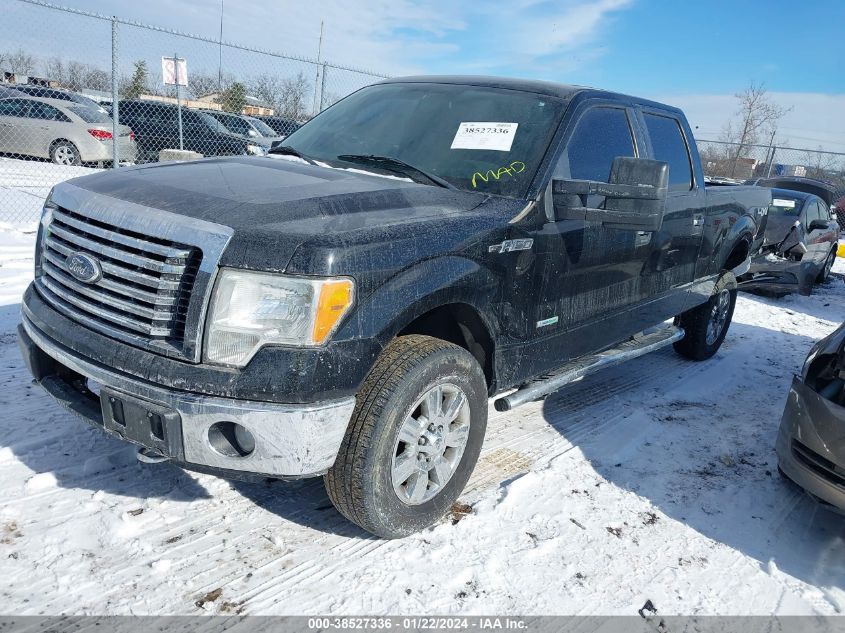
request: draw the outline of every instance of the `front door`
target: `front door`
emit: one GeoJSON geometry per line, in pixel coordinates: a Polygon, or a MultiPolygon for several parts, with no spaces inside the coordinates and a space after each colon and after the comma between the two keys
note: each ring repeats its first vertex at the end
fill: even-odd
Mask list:
{"type": "MultiPolygon", "coordinates": [[[[549,189],[546,193],[547,223],[532,234],[538,260],[535,268],[536,312],[532,325],[534,356],[542,359],[546,369],[553,368],[572,358],[609,346],[635,333],[625,315],[640,299],[640,275],[648,254],[649,233],[609,228],[598,222],[579,220],[556,220],[549,189]]],[[[582,106],[552,178],[608,181],[614,158],[618,156],[637,156],[632,111],[621,106],[592,102],[582,106]]],[[[591,206],[599,206],[604,198],[597,196],[587,202],[591,206]]]]}
{"type": "Polygon", "coordinates": [[[5,99],[0,102],[0,153],[13,154],[27,154],[26,149],[30,146],[31,127],[32,121],[27,118],[31,101],[24,99],[5,99]]]}

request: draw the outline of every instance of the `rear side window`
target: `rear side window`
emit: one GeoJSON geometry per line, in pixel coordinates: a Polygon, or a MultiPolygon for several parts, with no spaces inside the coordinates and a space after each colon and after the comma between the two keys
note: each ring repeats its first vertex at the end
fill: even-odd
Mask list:
{"type": "Polygon", "coordinates": [[[20,99],[8,99],[0,101],[0,116],[21,117],[26,117],[29,109],[29,101],[20,99]]]}
{"type": "Polygon", "coordinates": [[[31,105],[29,116],[37,119],[64,122],[70,122],[70,119],[66,115],[56,108],[48,104],[40,102],[33,102],[31,105]]]}
{"type": "Polygon", "coordinates": [[[81,118],[84,122],[88,123],[107,124],[112,122],[111,117],[106,113],[100,110],[79,105],[80,106],[69,106],[68,109],[81,118]]]}
{"type": "Polygon", "coordinates": [[[579,119],[562,158],[562,162],[568,162],[568,166],[562,165],[562,171],[572,179],[589,180],[604,182],[608,181],[613,161],[617,156],[627,156],[631,157],[635,155],[633,139],[625,110],[611,107],[597,107],[589,110],[579,119]]]}
{"type": "Polygon", "coordinates": [[[644,117],[646,126],[650,137],[655,159],[669,164],[669,178],[670,190],[681,190],[686,191],[692,188],[692,171],[688,149],[679,122],[673,118],[646,113],[644,117]]]}

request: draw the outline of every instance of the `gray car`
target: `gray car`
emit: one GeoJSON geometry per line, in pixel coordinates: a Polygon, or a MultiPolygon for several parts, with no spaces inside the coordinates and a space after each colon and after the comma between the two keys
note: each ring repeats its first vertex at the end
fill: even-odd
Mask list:
{"type": "Polygon", "coordinates": [[[834,332],[820,341],[811,349],[800,376],[794,377],[782,419],[776,446],[780,472],[819,499],[845,511],[845,323],[834,332]]]}
{"type": "MultiPolygon", "coordinates": [[[[76,165],[111,161],[113,156],[112,141],[112,121],[104,111],[69,101],[30,97],[0,99],[0,153],[30,157],[48,158],[58,165],[76,165]]],[[[131,128],[120,124],[118,138],[119,160],[133,162],[136,158],[136,144],[131,128]]]]}
{"type": "Polygon", "coordinates": [[[265,152],[271,148],[274,143],[282,140],[286,137],[279,135],[271,128],[261,121],[252,117],[213,110],[203,110],[202,112],[212,118],[224,130],[237,135],[263,148],[265,152]]]}

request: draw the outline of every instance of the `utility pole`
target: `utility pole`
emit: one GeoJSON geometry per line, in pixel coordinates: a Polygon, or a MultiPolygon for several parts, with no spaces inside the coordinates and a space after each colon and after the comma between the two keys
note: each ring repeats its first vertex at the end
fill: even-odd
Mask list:
{"type": "Polygon", "coordinates": [[[224,0],[221,0],[220,18],[219,41],[219,51],[218,74],[218,96],[222,94],[222,52],[223,30],[223,10],[224,0]]]}
{"type": "Polygon", "coordinates": [[[314,87],[314,97],[312,111],[313,115],[318,114],[318,91],[320,71],[321,57],[322,46],[324,27],[324,21],[321,19],[320,33],[318,45],[317,63],[316,67],[314,87]]]}
{"type": "Polygon", "coordinates": [[[112,155],[113,161],[112,166],[114,169],[118,168],[120,155],[118,146],[119,132],[119,96],[118,73],[118,25],[117,18],[113,15],[111,24],[112,30],[112,66],[111,70],[112,74],[111,80],[112,100],[112,155]]]}
{"type": "Polygon", "coordinates": [[[177,113],[178,121],[179,147],[180,151],[184,149],[181,105],[180,92],[181,94],[181,87],[179,75],[179,56],[174,52],[174,69],[176,84],[177,113]]]}
{"type": "Polygon", "coordinates": [[[767,179],[771,174],[774,156],[774,149],[773,144],[774,138],[776,134],[776,129],[773,128],[771,137],[767,152],[767,156],[769,157],[767,169],[767,179]]]}

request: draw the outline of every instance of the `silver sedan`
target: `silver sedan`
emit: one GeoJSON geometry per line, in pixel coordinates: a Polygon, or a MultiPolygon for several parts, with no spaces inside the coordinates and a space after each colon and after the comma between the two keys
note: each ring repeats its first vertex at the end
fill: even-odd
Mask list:
{"type": "MultiPolygon", "coordinates": [[[[110,162],[113,157],[113,135],[111,118],[104,110],[70,102],[43,98],[28,97],[0,99],[0,153],[30,157],[48,158],[58,165],[79,165],[83,163],[110,162]]],[[[135,162],[137,151],[134,134],[128,126],[120,125],[118,129],[118,141],[119,161],[135,162]]]]}

